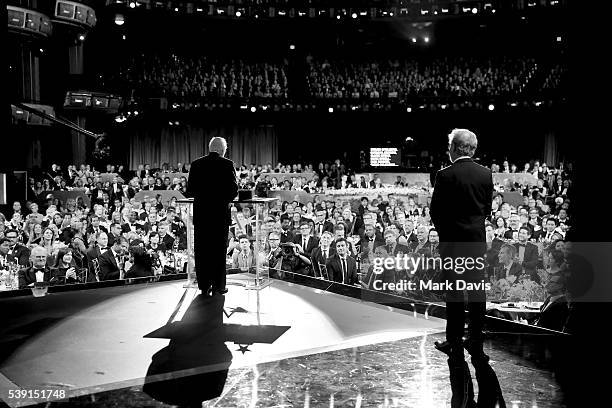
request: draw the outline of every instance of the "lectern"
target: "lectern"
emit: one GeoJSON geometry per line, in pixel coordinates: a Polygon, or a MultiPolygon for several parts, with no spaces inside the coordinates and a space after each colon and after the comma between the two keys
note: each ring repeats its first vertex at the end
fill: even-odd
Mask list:
{"type": "MultiPolygon", "coordinates": [[[[246,289],[259,290],[269,286],[271,282],[268,267],[265,263],[266,255],[265,251],[266,231],[264,227],[265,221],[269,214],[269,204],[274,201],[278,200],[278,198],[254,198],[233,201],[234,204],[252,207],[254,214],[248,222],[251,224],[254,239],[253,246],[253,250],[255,255],[256,265],[254,273],[249,273],[248,270],[240,281],[244,283],[246,289]]],[[[197,276],[195,270],[194,241],[193,208],[193,198],[181,199],[176,201],[179,209],[181,220],[185,223],[187,231],[187,281],[184,286],[186,288],[197,288],[197,276]]]]}

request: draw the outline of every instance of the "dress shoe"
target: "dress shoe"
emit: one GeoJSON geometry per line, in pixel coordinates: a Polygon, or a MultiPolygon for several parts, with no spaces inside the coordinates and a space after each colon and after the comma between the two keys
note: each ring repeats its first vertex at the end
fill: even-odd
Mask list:
{"type": "Polygon", "coordinates": [[[446,341],[441,342],[435,341],[434,344],[435,348],[440,351],[448,355],[450,355],[452,347],[450,342],[446,341]]]}
{"type": "Polygon", "coordinates": [[[201,296],[205,298],[211,298],[213,295],[213,293],[211,289],[202,289],[201,292],[201,296]]]}
{"type": "Polygon", "coordinates": [[[222,289],[215,289],[214,292],[219,294],[222,295],[226,294],[228,291],[227,287],[222,289]]]}
{"type": "Polygon", "coordinates": [[[473,359],[486,363],[490,360],[489,356],[485,354],[483,350],[483,346],[482,342],[475,341],[467,336],[463,342],[463,346],[473,359]]]}

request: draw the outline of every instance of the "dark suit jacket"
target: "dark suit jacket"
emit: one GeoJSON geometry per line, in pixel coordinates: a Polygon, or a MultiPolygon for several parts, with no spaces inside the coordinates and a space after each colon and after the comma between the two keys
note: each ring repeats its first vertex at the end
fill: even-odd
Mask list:
{"type": "MultiPolygon", "coordinates": [[[[409,247],[401,244],[396,244],[392,252],[394,256],[401,252],[401,253],[406,254],[410,253],[411,251],[409,247]]],[[[386,244],[383,244],[382,246],[389,254],[389,251],[386,244]]]]}
{"type": "Polygon", "coordinates": [[[111,249],[108,249],[105,253],[99,256],[100,271],[99,276],[100,281],[109,280],[114,280],[120,278],[120,273],[119,266],[116,262],[111,249]]]}
{"type": "Polygon", "coordinates": [[[326,268],[330,277],[330,279],[336,282],[343,283],[351,285],[359,282],[357,274],[356,262],[355,259],[350,256],[347,256],[346,265],[347,263],[347,273],[343,278],[341,263],[340,258],[337,254],[327,260],[326,264],[326,268]]]}
{"type": "Polygon", "coordinates": [[[163,245],[166,249],[167,250],[172,250],[175,240],[174,238],[167,234],[166,234],[160,242],[160,247],[163,243],[163,245]]]}
{"type": "MultiPolygon", "coordinates": [[[[309,258],[311,257],[312,253],[313,250],[319,246],[319,239],[313,236],[310,236],[306,248],[302,248],[304,249],[304,255],[309,258]]],[[[302,235],[297,233],[294,237],[293,242],[296,244],[302,245],[302,235]]]]}
{"type": "Polygon", "coordinates": [[[414,230],[408,235],[404,232],[403,231],[401,235],[403,235],[407,240],[409,245],[413,243],[419,242],[418,241],[418,239],[416,235],[416,233],[414,230]]]}
{"type": "MultiPolygon", "coordinates": [[[[369,254],[368,247],[369,249],[369,240],[367,237],[363,237],[365,238],[362,238],[359,244],[360,244],[360,250],[363,255],[367,257],[369,254]]],[[[382,245],[385,245],[385,242],[381,234],[379,234],[376,230],[373,243],[373,247],[372,251],[373,251],[378,247],[382,245]]]]}
{"type": "Polygon", "coordinates": [[[217,228],[226,230],[231,223],[230,212],[228,204],[237,196],[238,188],[234,164],[231,160],[220,156],[217,152],[211,152],[207,155],[199,158],[192,162],[189,173],[186,194],[194,198],[193,219],[195,225],[205,221],[207,227],[213,230],[217,228]],[[212,220],[218,220],[220,223],[211,226],[211,214],[219,215],[219,217],[213,217],[212,220]]]}
{"type": "MultiPolygon", "coordinates": [[[[513,275],[517,277],[517,278],[521,275],[523,274],[523,267],[519,264],[515,262],[514,261],[510,268],[510,272],[509,275],[513,275]]],[[[506,278],[505,274],[505,270],[503,266],[503,265],[500,264],[497,269],[495,277],[496,280],[502,279],[506,278]]]]}
{"type": "MultiPolygon", "coordinates": [[[[477,256],[485,251],[485,218],[491,214],[493,187],[492,174],[489,169],[476,163],[471,158],[465,158],[456,161],[451,165],[442,169],[437,172],[430,208],[431,219],[439,234],[441,244],[445,243],[454,243],[473,242],[482,244],[459,249],[456,245],[455,250],[460,252],[469,251],[469,255],[477,256]]],[[[446,252],[453,249],[447,246],[445,250],[441,245],[441,251],[446,252]]]]}
{"type": "MultiPolygon", "coordinates": [[[[33,267],[21,269],[18,273],[19,285],[19,289],[27,288],[29,284],[36,282],[36,273],[33,267]]],[[[44,282],[50,283],[51,278],[51,271],[49,267],[44,267],[44,282]]]]}
{"type": "Polygon", "coordinates": [[[30,252],[29,248],[25,246],[20,244],[16,244],[10,252],[9,257],[13,257],[19,265],[25,266],[29,265],[30,259],[30,252]]]}
{"type": "Polygon", "coordinates": [[[285,231],[283,230],[280,235],[280,242],[283,243],[289,242],[293,242],[295,238],[295,234],[290,230],[287,230],[286,234],[282,233],[285,231]]]}
{"type": "Polygon", "coordinates": [[[333,256],[332,253],[331,248],[329,248],[328,253],[328,258],[324,258],[321,247],[317,246],[312,252],[310,257],[312,265],[312,269],[315,277],[322,277],[331,281],[331,277],[325,271],[321,271],[320,265],[326,265],[328,259],[329,259],[333,256]]]}
{"type": "Polygon", "coordinates": [[[551,304],[550,301],[550,297],[546,299],[541,309],[542,311],[535,325],[558,331],[563,331],[566,322],[569,316],[569,308],[567,300],[564,296],[554,300],[551,304]]]}
{"type": "MultiPolygon", "coordinates": [[[[536,269],[538,262],[538,250],[537,246],[532,243],[526,242],[525,250],[522,265],[526,271],[533,271],[536,269]]],[[[517,257],[518,255],[519,247],[519,243],[515,243],[514,245],[517,251],[517,257]]]]}
{"type": "Polygon", "coordinates": [[[315,229],[313,233],[320,238],[320,237],[322,233],[323,232],[327,231],[333,234],[334,225],[333,223],[329,221],[325,221],[323,224],[323,228],[321,232],[319,227],[316,222],[315,225],[315,229]]]}

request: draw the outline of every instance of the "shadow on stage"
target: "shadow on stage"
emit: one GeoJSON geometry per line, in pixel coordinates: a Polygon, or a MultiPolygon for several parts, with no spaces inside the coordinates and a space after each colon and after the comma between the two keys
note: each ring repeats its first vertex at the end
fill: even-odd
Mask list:
{"type": "Polygon", "coordinates": [[[224,313],[230,320],[232,315],[224,312],[225,296],[216,296],[209,298],[199,295],[192,302],[180,321],[169,323],[144,337],[151,338],[165,338],[170,339],[169,345],[153,355],[145,380],[143,391],[154,399],[164,403],[183,406],[201,406],[201,402],[219,397],[222,393],[232,361],[232,353],[224,342],[232,342],[238,345],[241,352],[249,351],[248,346],[258,343],[272,344],[284,333],[291,327],[289,326],[223,324],[224,313]]]}

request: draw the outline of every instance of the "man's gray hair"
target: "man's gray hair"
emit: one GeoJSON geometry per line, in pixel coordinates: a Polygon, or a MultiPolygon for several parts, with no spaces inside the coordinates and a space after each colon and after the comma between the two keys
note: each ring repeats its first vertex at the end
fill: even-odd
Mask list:
{"type": "Polygon", "coordinates": [[[467,156],[472,157],[474,154],[478,144],[477,138],[475,134],[469,130],[465,129],[455,129],[448,135],[449,141],[449,146],[454,145],[456,153],[460,156],[467,156]]]}
{"type": "Polygon", "coordinates": [[[227,149],[227,143],[225,139],[221,137],[214,137],[210,140],[209,145],[209,151],[219,153],[220,155],[224,155],[227,149]]]}

